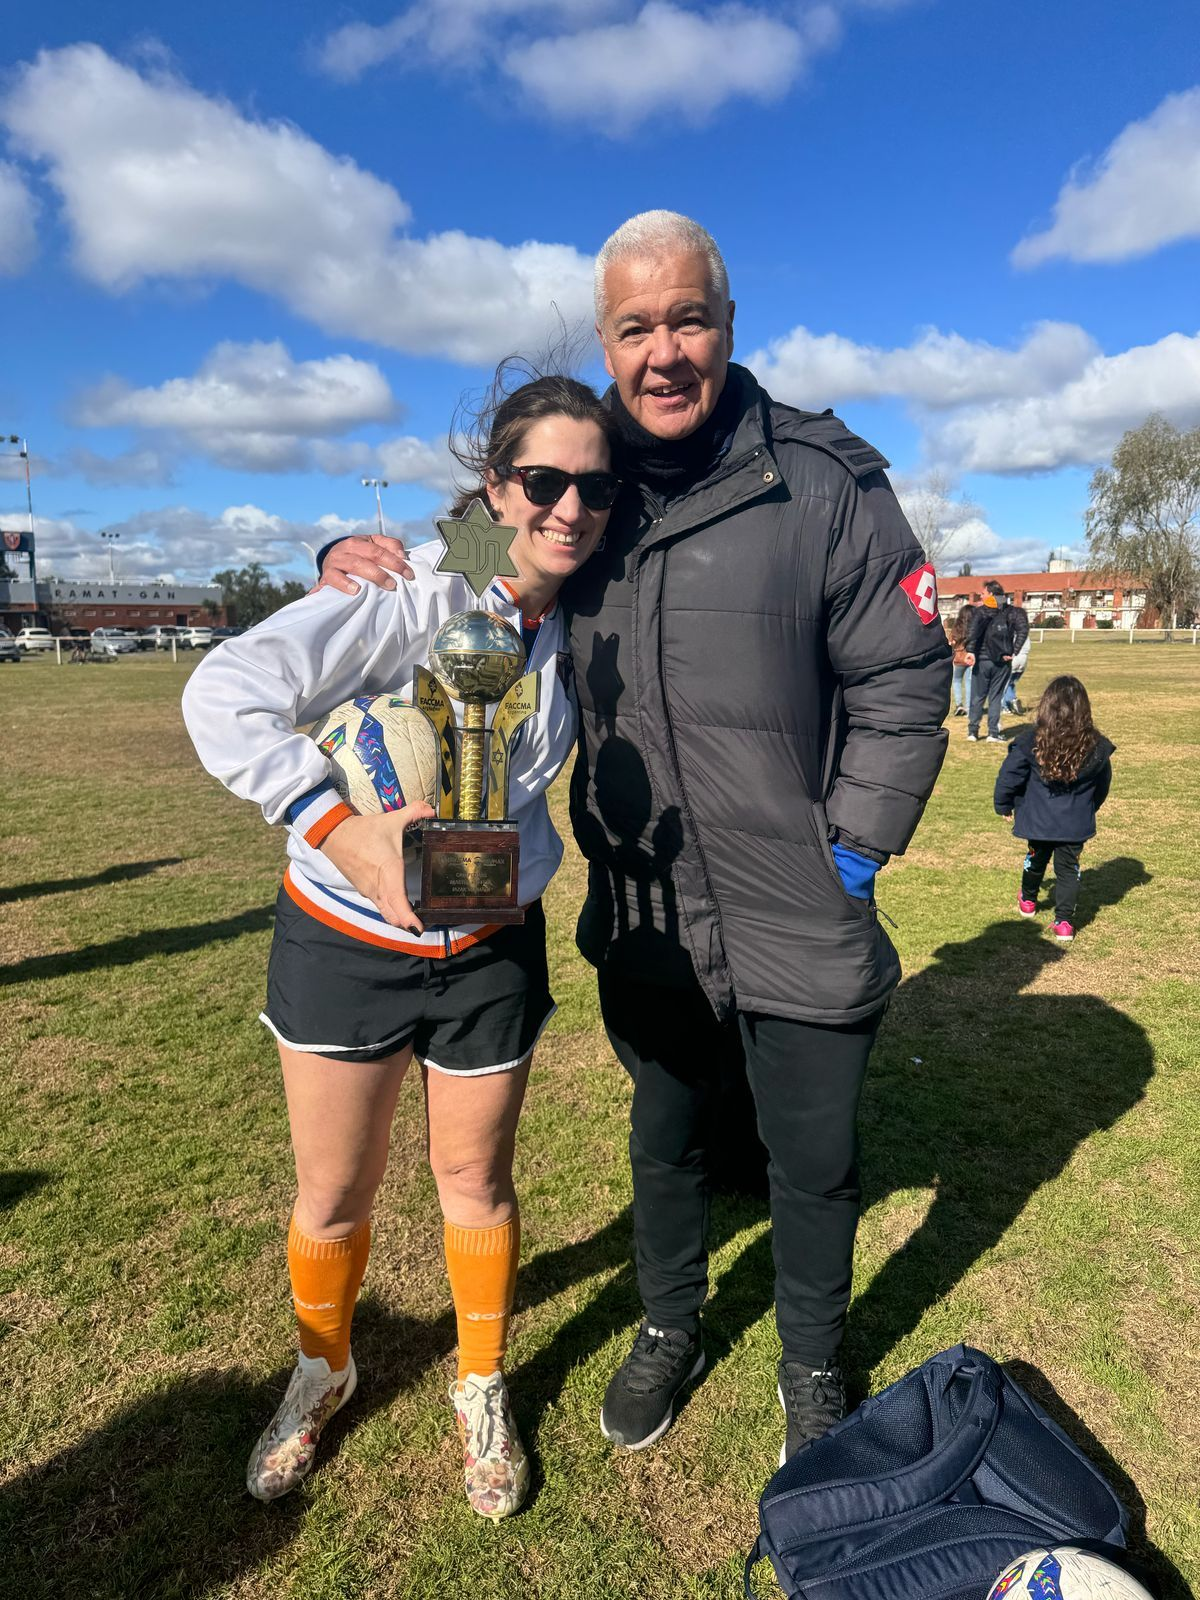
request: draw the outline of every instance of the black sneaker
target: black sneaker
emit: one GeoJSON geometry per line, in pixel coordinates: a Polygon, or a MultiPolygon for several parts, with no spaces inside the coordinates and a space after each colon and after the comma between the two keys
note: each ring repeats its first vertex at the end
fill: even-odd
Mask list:
{"type": "Polygon", "coordinates": [[[681,1329],[655,1328],[643,1319],[629,1355],[610,1380],[603,1403],[600,1424],[603,1435],[613,1443],[631,1451],[643,1448],[658,1440],[673,1422],[675,1402],[681,1390],[703,1370],[705,1360],[700,1337],[681,1329]]]}
{"type": "Polygon", "coordinates": [[[807,1364],[783,1359],[778,1365],[778,1396],[785,1413],[787,1426],[785,1442],[780,1451],[780,1467],[804,1445],[820,1437],[846,1414],[845,1386],[840,1366],[827,1362],[821,1370],[813,1371],[807,1364]]]}

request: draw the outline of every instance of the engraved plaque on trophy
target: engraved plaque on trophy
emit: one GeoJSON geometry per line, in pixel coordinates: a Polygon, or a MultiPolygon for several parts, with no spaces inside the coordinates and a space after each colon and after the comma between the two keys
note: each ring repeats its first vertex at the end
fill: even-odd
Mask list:
{"type": "MultiPolygon", "coordinates": [[[[415,668],[412,703],[432,724],[438,743],[437,818],[421,825],[422,879],[417,911],[427,923],[446,925],[471,922],[518,923],[525,919],[519,903],[519,833],[507,815],[510,755],[516,730],[538,710],[539,675],[525,672],[526,652],[520,633],[495,612],[473,610],[456,613],[443,624],[430,647],[429,668],[415,668]],[[461,721],[451,703],[451,695],[461,703],[461,721]],[[496,706],[488,727],[487,707],[496,706]]],[[[437,525],[446,548],[436,570],[461,573],[480,597],[499,574],[518,576],[508,551],[516,530],[494,523],[481,501],[475,500],[461,519],[438,519],[437,525]]]]}

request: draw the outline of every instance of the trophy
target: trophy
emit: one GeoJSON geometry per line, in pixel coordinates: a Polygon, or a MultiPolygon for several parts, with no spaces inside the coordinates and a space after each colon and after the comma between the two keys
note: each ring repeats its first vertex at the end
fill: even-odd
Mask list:
{"type": "MultiPolygon", "coordinates": [[[[425,921],[445,925],[477,921],[512,925],[525,919],[518,901],[519,833],[508,815],[509,759],[517,731],[539,709],[539,674],[525,673],[526,649],[520,633],[493,611],[472,610],[455,613],[438,631],[430,648],[429,666],[414,669],[413,704],[433,726],[438,750],[437,818],[421,824],[421,890],[416,909],[425,921]],[[461,727],[451,704],[451,694],[462,704],[461,727]],[[496,703],[489,729],[486,708],[496,703]]],[[[445,547],[436,570],[463,574],[478,597],[499,575],[518,576],[508,549],[517,530],[494,523],[481,500],[474,500],[461,518],[436,519],[445,547]]]]}

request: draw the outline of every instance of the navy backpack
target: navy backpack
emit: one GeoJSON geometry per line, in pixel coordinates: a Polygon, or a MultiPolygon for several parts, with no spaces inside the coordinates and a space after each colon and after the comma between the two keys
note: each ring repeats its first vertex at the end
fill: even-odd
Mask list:
{"type": "Polygon", "coordinates": [[[798,1600],[983,1600],[1007,1563],[1037,1546],[1087,1541],[1110,1550],[1126,1546],[1126,1512],[1103,1477],[1061,1429],[984,1353],[960,1344],[934,1357],[873,1398],[787,1461],[770,1480],[760,1500],[761,1533],[746,1565],[745,1595],[752,1597],[751,1570],[757,1560],[769,1556],[785,1594],[798,1600]]]}

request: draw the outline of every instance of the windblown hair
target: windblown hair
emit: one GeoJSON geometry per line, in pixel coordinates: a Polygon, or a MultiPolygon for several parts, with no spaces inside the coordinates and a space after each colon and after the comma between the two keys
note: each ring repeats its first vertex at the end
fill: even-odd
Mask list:
{"type": "Polygon", "coordinates": [[[976,608],[970,605],[965,605],[960,608],[953,622],[951,630],[950,642],[955,650],[966,646],[972,618],[976,608]]]}
{"type": "Polygon", "coordinates": [[[596,256],[594,282],[595,311],[597,323],[602,324],[607,312],[605,280],[609,268],[618,261],[642,258],[671,250],[697,253],[706,261],[716,296],[723,303],[729,300],[729,285],[727,269],[715,240],[700,224],[682,214],[668,210],[652,210],[634,216],[621,225],[606,241],[596,256]]]}
{"type": "Polygon", "coordinates": [[[486,484],[488,473],[512,465],[521,452],[526,436],[533,425],[546,418],[561,416],[575,421],[596,423],[612,449],[617,435],[611,414],[590,386],[562,372],[539,372],[534,363],[512,355],[501,362],[482,398],[460,401],[450,439],[450,451],[469,476],[470,486],[457,486],[449,515],[461,516],[474,498],[487,502],[486,484]]]}
{"type": "Polygon", "coordinates": [[[1096,746],[1100,735],[1093,722],[1089,697],[1082,683],[1073,675],[1061,675],[1050,682],[1043,692],[1036,713],[1033,751],[1041,774],[1047,782],[1068,785],[1073,782],[1096,746]]]}

